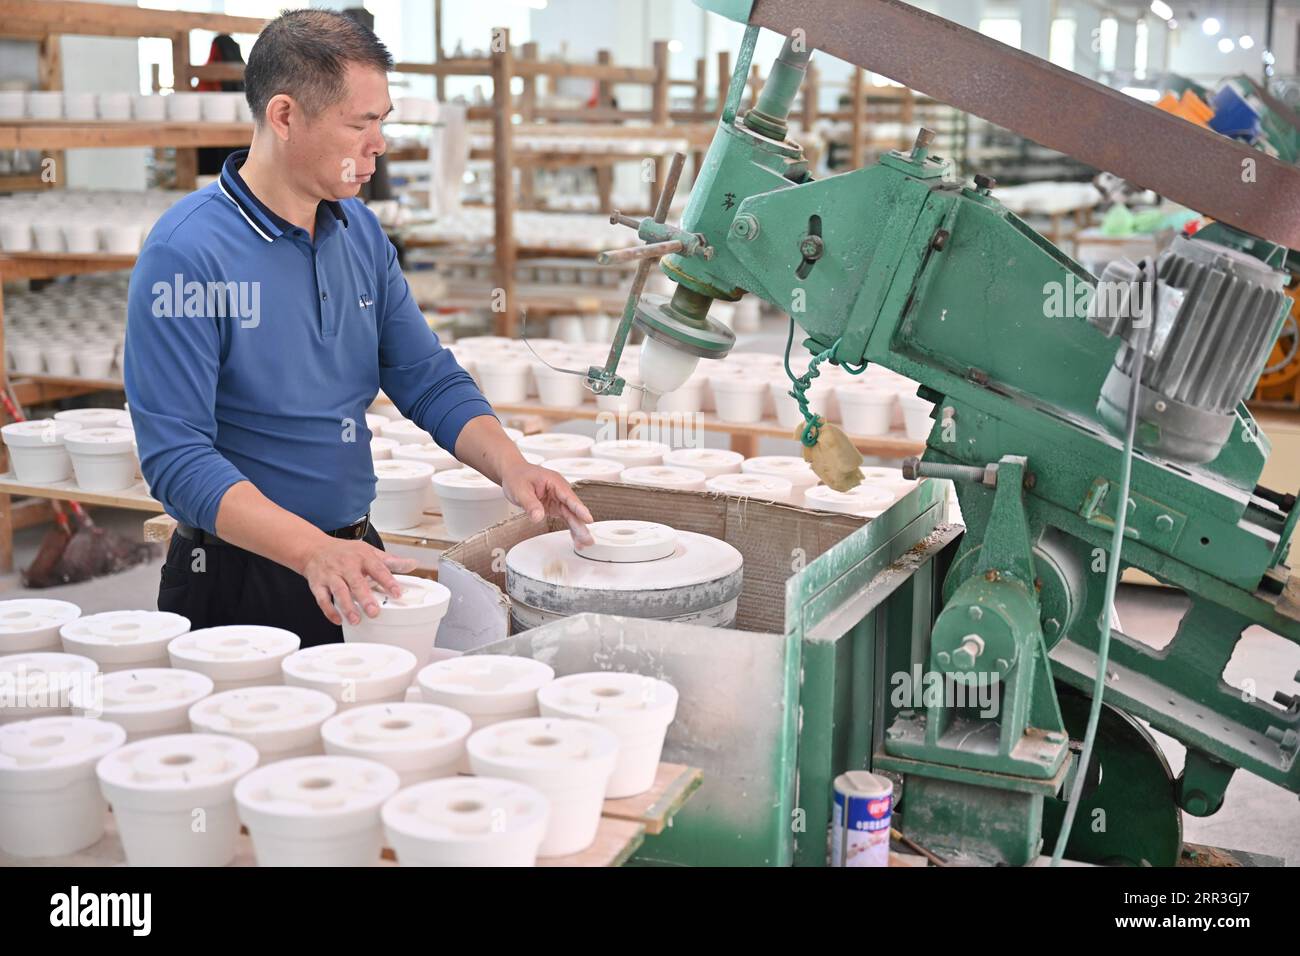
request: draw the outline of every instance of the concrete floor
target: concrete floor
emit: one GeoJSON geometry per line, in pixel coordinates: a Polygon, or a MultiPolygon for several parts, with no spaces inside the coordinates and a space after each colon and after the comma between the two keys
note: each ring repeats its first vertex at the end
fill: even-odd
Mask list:
{"type": "MultiPolygon", "coordinates": [[[[1296,795],[1245,772],[1238,772],[1230,785],[1224,807],[1213,817],[1200,819],[1184,815],[1184,837],[1188,841],[1266,854],[1300,866],[1300,803],[1296,795]]],[[[0,576],[0,597],[14,597],[24,593],[68,600],[79,605],[85,613],[127,608],[154,608],[161,564],[160,559],[111,577],[35,592],[26,592],[18,574],[0,576]]],[[[1276,688],[1300,694],[1293,677],[1300,671],[1300,648],[1270,634],[1248,632],[1224,675],[1232,683],[1238,685],[1245,679],[1255,680],[1257,698],[1270,701],[1276,688]]],[[[1170,639],[1187,600],[1175,592],[1140,586],[1124,586],[1119,597],[1119,613],[1126,630],[1157,646],[1170,639]]],[[[95,521],[135,540],[140,537],[144,513],[97,509],[95,521]]],[[[21,531],[15,538],[16,567],[25,567],[31,562],[45,530],[38,528],[21,531]]],[[[1185,750],[1176,740],[1154,733],[1175,775],[1181,770],[1185,750]]]]}

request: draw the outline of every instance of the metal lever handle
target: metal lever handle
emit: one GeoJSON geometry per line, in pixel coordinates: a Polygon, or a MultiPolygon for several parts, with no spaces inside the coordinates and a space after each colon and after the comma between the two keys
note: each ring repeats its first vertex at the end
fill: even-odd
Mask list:
{"type": "MultiPolygon", "coordinates": [[[[587,382],[589,389],[598,394],[620,395],[624,383],[616,374],[623,349],[632,327],[635,308],[645,287],[654,258],[637,258],[638,264],[620,322],[611,345],[604,368],[593,367],[588,371],[587,382]]],[[[654,215],[654,222],[661,224],[665,222],[685,163],[685,153],[677,152],[672,155],[668,174],[659,195],[654,215]]]]}
{"type": "Polygon", "coordinates": [[[601,252],[597,258],[598,264],[605,265],[644,259],[656,259],[670,254],[682,252],[686,246],[679,240],[669,240],[620,250],[601,252]]]}

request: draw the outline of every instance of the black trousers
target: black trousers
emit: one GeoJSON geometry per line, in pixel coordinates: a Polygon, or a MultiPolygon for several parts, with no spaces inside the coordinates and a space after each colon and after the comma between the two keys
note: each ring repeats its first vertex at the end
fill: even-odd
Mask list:
{"type": "MultiPolygon", "coordinates": [[[[173,533],[162,569],[157,609],[182,615],[190,620],[192,629],[239,624],[280,627],[299,635],[302,648],[343,641],[342,628],[331,623],[321,611],[304,577],[276,562],[228,544],[201,544],[173,533]]],[[[376,548],[384,547],[377,533],[372,527],[363,539],[376,548]]]]}

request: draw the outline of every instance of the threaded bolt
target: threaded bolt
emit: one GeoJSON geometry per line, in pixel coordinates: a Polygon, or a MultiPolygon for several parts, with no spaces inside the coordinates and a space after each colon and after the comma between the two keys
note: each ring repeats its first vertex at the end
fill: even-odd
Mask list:
{"type": "Polygon", "coordinates": [[[952,654],[952,661],[955,666],[962,669],[968,669],[972,668],[984,649],[984,640],[978,635],[972,634],[966,636],[962,643],[952,654]]]}

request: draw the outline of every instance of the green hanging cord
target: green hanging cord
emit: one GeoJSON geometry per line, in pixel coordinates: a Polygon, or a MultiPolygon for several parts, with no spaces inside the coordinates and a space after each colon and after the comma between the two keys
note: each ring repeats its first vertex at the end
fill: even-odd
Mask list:
{"type": "MultiPolygon", "coordinates": [[[[810,362],[808,370],[804,375],[796,377],[790,366],[790,355],[795,325],[791,316],[784,356],[784,369],[792,384],[792,389],[788,394],[794,398],[805,421],[801,436],[801,443],[807,447],[816,446],[824,420],[809,409],[806,392],[813,380],[820,375],[819,364],[831,360],[842,339],[837,339],[829,349],[815,355],[810,362]]],[[[842,363],[838,363],[851,374],[858,375],[866,370],[867,363],[856,369],[842,363]]]]}

